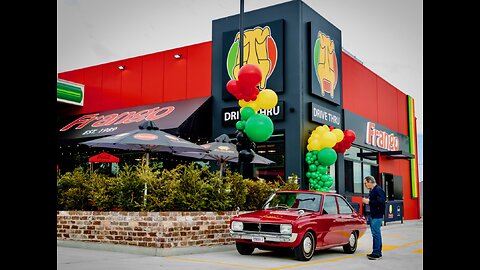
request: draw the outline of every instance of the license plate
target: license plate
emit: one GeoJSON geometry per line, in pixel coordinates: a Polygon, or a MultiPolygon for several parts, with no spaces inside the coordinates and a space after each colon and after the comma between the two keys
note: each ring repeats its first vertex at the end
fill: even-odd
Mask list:
{"type": "Polygon", "coordinates": [[[252,242],[263,242],[261,243],[265,242],[265,241],[264,237],[252,237],[252,242]]]}

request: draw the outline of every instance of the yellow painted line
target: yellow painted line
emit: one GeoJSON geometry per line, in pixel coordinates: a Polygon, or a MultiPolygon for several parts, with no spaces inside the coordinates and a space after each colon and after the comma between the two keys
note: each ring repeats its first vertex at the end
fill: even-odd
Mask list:
{"type": "Polygon", "coordinates": [[[260,267],[250,266],[235,264],[226,263],[218,262],[214,262],[206,260],[191,259],[185,258],[180,258],[168,256],[163,258],[169,259],[180,260],[184,261],[197,262],[212,264],[224,265],[228,266],[244,268],[249,269],[266,269],[260,267]]]}
{"type": "MultiPolygon", "coordinates": [[[[320,261],[314,261],[303,263],[294,264],[272,268],[266,268],[251,266],[218,262],[203,260],[183,258],[173,257],[169,256],[163,258],[170,259],[181,260],[185,261],[206,263],[210,264],[223,265],[242,268],[251,269],[274,270],[294,268],[312,265],[316,265],[324,263],[334,262],[343,260],[358,257],[365,256],[369,253],[359,253],[361,254],[348,255],[336,258],[319,260],[320,261]]],[[[385,251],[391,250],[423,242],[423,240],[416,240],[418,241],[410,242],[405,244],[399,245],[394,245],[382,244],[382,250],[385,251]]],[[[423,253],[423,249],[420,249],[413,252],[423,253]]]]}
{"type": "Polygon", "coordinates": [[[420,248],[422,249],[418,249],[411,252],[422,253],[423,255],[423,248],[420,248]]]}

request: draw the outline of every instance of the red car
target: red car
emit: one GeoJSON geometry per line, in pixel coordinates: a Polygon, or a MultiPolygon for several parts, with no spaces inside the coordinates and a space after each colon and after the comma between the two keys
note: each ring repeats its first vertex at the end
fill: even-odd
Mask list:
{"type": "Polygon", "coordinates": [[[251,255],[255,248],[266,250],[292,249],[296,258],[302,261],[307,261],[311,259],[315,250],[319,250],[342,246],[345,253],[351,254],[355,252],[357,248],[358,239],[364,235],[367,227],[366,219],[357,212],[353,208],[343,196],[334,193],[298,190],[292,191],[278,191],[272,194],[264,205],[263,209],[235,216],[230,219],[230,235],[236,242],[237,251],[243,255],[251,255]]]}

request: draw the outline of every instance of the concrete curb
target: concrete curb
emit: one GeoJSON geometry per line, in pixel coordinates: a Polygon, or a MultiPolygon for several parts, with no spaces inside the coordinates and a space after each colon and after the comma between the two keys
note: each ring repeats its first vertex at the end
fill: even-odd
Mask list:
{"type": "Polygon", "coordinates": [[[86,249],[108,251],[125,253],[132,254],[151,256],[172,256],[194,254],[204,253],[225,251],[230,250],[235,250],[235,245],[204,246],[198,247],[165,248],[160,248],[144,247],[125,245],[121,245],[102,243],[96,243],[80,241],[70,240],[57,240],[57,246],[65,247],[80,248],[86,249]]]}

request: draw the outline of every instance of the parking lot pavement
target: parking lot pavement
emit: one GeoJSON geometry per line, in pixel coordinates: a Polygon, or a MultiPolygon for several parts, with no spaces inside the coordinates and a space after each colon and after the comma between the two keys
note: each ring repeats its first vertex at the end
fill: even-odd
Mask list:
{"type": "Polygon", "coordinates": [[[234,246],[217,247],[214,251],[210,250],[206,253],[199,253],[201,249],[187,251],[194,254],[182,254],[180,249],[167,256],[142,255],[137,252],[115,252],[104,250],[69,247],[57,245],[57,270],[104,269],[113,269],[117,270],[128,269],[142,270],[151,269],[187,269],[202,270],[233,269],[262,269],[266,270],[281,269],[332,269],[367,269],[371,270],[380,269],[384,270],[393,269],[423,269],[423,220],[409,220],[402,223],[396,221],[381,227],[383,239],[383,258],[375,261],[368,260],[365,255],[371,252],[372,238],[369,229],[359,241],[357,251],[353,254],[345,254],[341,247],[322,251],[317,251],[310,261],[304,262],[295,260],[292,254],[282,254],[256,249],[252,255],[243,256],[237,253],[234,246]]]}

